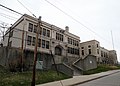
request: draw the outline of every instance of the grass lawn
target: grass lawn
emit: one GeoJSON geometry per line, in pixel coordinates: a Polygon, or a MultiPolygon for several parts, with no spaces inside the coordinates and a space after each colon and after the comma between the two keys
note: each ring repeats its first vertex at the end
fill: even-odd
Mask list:
{"type": "MultiPolygon", "coordinates": [[[[16,72],[12,73],[8,71],[2,67],[0,65],[0,86],[30,86],[31,85],[32,75],[32,71],[28,71],[24,72],[20,73],[22,72],[16,72]]],[[[58,76],[56,71],[50,70],[48,71],[37,71],[36,74],[36,84],[40,84],[54,81],[65,79],[69,78],[71,78],[61,73],[59,73],[59,76],[58,76]]]]}
{"type": "Polygon", "coordinates": [[[107,71],[112,70],[120,69],[120,66],[115,66],[103,65],[97,65],[99,66],[95,69],[90,70],[86,71],[83,71],[83,75],[88,75],[98,73],[107,71]]]}

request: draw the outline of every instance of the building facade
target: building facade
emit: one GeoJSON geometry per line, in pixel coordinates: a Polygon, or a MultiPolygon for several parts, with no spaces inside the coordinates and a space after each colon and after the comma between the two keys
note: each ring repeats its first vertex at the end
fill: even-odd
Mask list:
{"type": "Polygon", "coordinates": [[[71,64],[80,57],[79,48],[80,50],[80,37],[73,34],[69,32],[69,28],[67,25],[64,30],[54,25],[47,23],[43,21],[41,21],[39,25],[38,20],[39,19],[30,16],[26,14],[24,14],[21,18],[16,21],[6,32],[5,37],[4,35],[4,40],[2,42],[3,46],[7,46],[12,47],[19,48],[21,49],[22,47],[25,53],[25,56],[29,57],[30,62],[34,61],[33,60],[33,54],[35,46],[36,34],[38,31],[38,44],[37,51],[39,52],[37,56],[40,57],[39,60],[42,61],[43,64],[49,66],[52,61],[51,61],[50,57],[51,53],[55,56],[54,57],[56,64],[62,63],[63,62],[67,62],[65,63],[71,64]],[[28,53],[33,53],[31,54],[26,54],[28,53]],[[31,58],[32,56],[32,60],[30,60],[31,58]],[[48,60],[49,58],[50,60],[48,60]]]}
{"type": "Polygon", "coordinates": [[[111,50],[109,51],[109,55],[110,61],[108,61],[112,64],[118,64],[117,55],[116,51],[115,50],[111,50]]]}
{"type": "Polygon", "coordinates": [[[101,59],[100,63],[101,62],[104,64],[108,64],[109,59],[110,61],[109,54],[109,50],[105,49],[104,47],[100,47],[100,54],[101,58],[100,61],[101,59]]]}
{"type": "MultiPolygon", "coordinates": [[[[23,50],[24,51],[23,62],[24,63],[28,66],[27,68],[33,67],[34,53],[34,51],[36,43],[36,33],[38,33],[37,52],[37,68],[43,69],[51,69],[51,68],[55,61],[55,64],[59,64],[64,63],[60,68],[64,68],[61,70],[70,70],[72,69],[67,66],[73,67],[73,63],[74,65],[77,61],[78,66],[77,70],[81,70],[80,65],[83,60],[85,66],[88,66],[88,64],[91,64],[91,69],[92,68],[94,68],[97,66],[95,63],[93,67],[92,66],[92,64],[96,62],[96,61],[99,63],[116,64],[117,60],[116,50],[112,50],[110,51],[102,47],[100,47],[100,45],[99,41],[95,40],[92,40],[80,43],[80,37],[73,34],[69,32],[69,27],[67,26],[66,25],[65,30],[60,28],[56,26],[43,21],[39,21],[39,19],[33,17],[26,14],[25,14],[20,18],[7,30],[5,35],[4,36],[4,40],[2,40],[2,43],[3,47],[7,47],[4,49],[7,54],[12,52],[12,55],[8,55],[8,57],[5,53],[5,57],[6,59],[4,61],[8,58],[14,57],[14,58],[21,57],[16,54],[20,55],[20,53],[18,54],[16,49],[12,51],[12,48],[17,48],[18,50],[23,50]],[[9,47],[10,48],[11,46],[11,51],[6,49],[9,47]],[[96,59],[93,58],[96,57],[96,59]]],[[[14,60],[15,59],[12,59],[10,63],[14,60]]],[[[86,69],[90,69],[88,68],[86,67],[86,69]]],[[[22,55],[22,52],[20,51],[21,53],[22,55]]]]}
{"type": "Polygon", "coordinates": [[[93,55],[97,57],[97,61],[99,61],[100,57],[100,43],[99,42],[95,40],[90,40],[92,41],[88,41],[80,43],[80,55],[83,59],[84,58],[88,55],[93,55]]]}
{"type": "Polygon", "coordinates": [[[100,43],[96,40],[91,40],[89,41],[88,41],[80,43],[80,54],[81,58],[84,58],[88,55],[92,55],[96,56],[97,60],[98,63],[107,64],[116,64],[117,62],[117,58],[116,51],[115,50],[111,50],[105,49],[105,48],[100,46],[100,43]]]}

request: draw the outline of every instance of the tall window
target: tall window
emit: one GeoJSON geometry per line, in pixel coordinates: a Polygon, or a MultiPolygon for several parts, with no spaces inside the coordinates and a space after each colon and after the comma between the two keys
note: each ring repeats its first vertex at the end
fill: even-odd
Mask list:
{"type": "Polygon", "coordinates": [[[45,48],[45,40],[42,40],[42,48],[45,48]]]}
{"type": "Polygon", "coordinates": [[[72,44],[72,39],[70,39],[70,44],[72,44]]]}
{"type": "Polygon", "coordinates": [[[82,50],[82,54],[84,57],[84,50],[82,50]]]}
{"type": "Polygon", "coordinates": [[[28,31],[32,32],[33,30],[33,24],[31,23],[29,23],[28,31]]]}
{"type": "Polygon", "coordinates": [[[75,45],[75,40],[73,40],[73,45],[75,45]]]}
{"type": "Polygon", "coordinates": [[[43,36],[46,36],[46,30],[47,29],[43,28],[43,36]]]}
{"type": "Polygon", "coordinates": [[[70,45],[70,38],[68,36],[68,42],[70,45]]]}
{"type": "Polygon", "coordinates": [[[63,40],[63,35],[62,34],[56,33],[56,40],[64,41],[63,40]]]}
{"type": "Polygon", "coordinates": [[[46,49],[49,49],[49,41],[46,41],[46,49]]]}
{"type": "Polygon", "coordinates": [[[34,33],[38,32],[37,31],[37,27],[38,26],[34,25],[34,33]]]}
{"type": "Polygon", "coordinates": [[[50,30],[47,30],[47,37],[50,37],[50,30]]]}
{"type": "Polygon", "coordinates": [[[61,57],[62,53],[62,49],[59,47],[55,47],[55,55],[60,55],[61,57]]]}
{"type": "Polygon", "coordinates": [[[108,54],[106,52],[106,58],[108,58],[108,54]]]}
{"type": "Polygon", "coordinates": [[[71,44],[71,38],[68,37],[68,43],[71,44]]]}
{"type": "Polygon", "coordinates": [[[36,38],[34,36],[33,38],[32,45],[35,46],[35,42],[36,38]]]}
{"type": "Polygon", "coordinates": [[[103,57],[103,51],[101,51],[101,57],[103,57]]]}
{"type": "Polygon", "coordinates": [[[104,51],[104,56],[105,57],[106,57],[105,54],[106,55],[104,51]]]}
{"type": "Polygon", "coordinates": [[[88,49],[89,54],[91,54],[91,49],[88,49]]]}
{"type": "Polygon", "coordinates": [[[61,41],[63,41],[63,35],[61,35],[61,41]]]}
{"type": "Polygon", "coordinates": [[[79,49],[75,49],[75,48],[68,47],[68,53],[72,54],[79,55],[79,49]]]}
{"type": "Polygon", "coordinates": [[[99,54],[99,49],[97,49],[97,54],[99,54]]]}
{"type": "Polygon", "coordinates": [[[77,46],[79,46],[79,42],[77,40],[76,45],[77,46]]]}
{"type": "Polygon", "coordinates": [[[75,49],[75,54],[78,55],[79,53],[79,49],[75,49]]]}
{"type": "Polygon", "coordinates": [[[27,45],[31,45],[32,37],[33,36],[27,36],[27,45]]]}
{"type": "Polygon", "coordinates": [[[69,38],[68,36],[68,44],[71,44],[77,46],[79,45],[79,42],[75,40],[73,39],[75,38],[69,38]]]}
{"type": "Polygon", "coordinates": [[[97,43],[97,48],[99,46],[97,43]]]}

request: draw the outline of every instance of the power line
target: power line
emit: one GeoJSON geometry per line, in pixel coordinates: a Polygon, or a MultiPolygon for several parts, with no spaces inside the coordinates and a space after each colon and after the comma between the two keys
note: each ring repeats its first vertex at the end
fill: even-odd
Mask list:
{"type": "Polygon", "coordinates": [[[27,10],[35,17],[37,17],[25,6],[18,0],[17,1],[27,10]]]}
{"type": "Polygon", "coordinates": [[[92,32],[96,34],[94,31],[89,28],[79,21],[70,15],[59,8],[47,0],[45,0],[46,2],[53,6],[60,11],[72,19],[86,28],[92,32]]]}
{"type": "Polygon", "coordinates": [[[17,16],[19,16],[19,14],[13,13],[14,12],[7,10],[9,9],[1,8],[0,7],[1,10],[11,14],[13,14],[17,16]]]}
{"type": "Polygon", "coordinates": [[[106,41],[109,43],[111,42],[107,40],[97,33],[93,31],[93,30],[89,28],[78,20],[74,18],[74,17],[70,15],[66,12],[65,12],[53,4],[47,0],[45,0],[45,1],[57,9],[70,18],[76,22],[83,26],[87,29],[93,33],[97,36],[106,41]]]}
{"type": "Polygon", "coordinates": [[[15,22],[15,19],[9,18],[11,17],[5,14],[5,15],[0,14],[1,16],[11,20],[14,20],[15,22]]]}
{"type": "Polygon", "coordinates": [[[97,36],[104,40],[108,42],[111,42],[107,40],[97,33],[82,23],[78,20],[74,18],[74,17],[70,15],[66,12],[65,12],[53,4],[47,0],[45,0],[45,1],[57,9],[70,18],[84,27],[93,33],[97,36]]]}
{"type": "Polygon", "coordinates": [[[0,13],[2,15],[4,15],[10,17],[14,19],[19,19],[17,18],[12,16],[2,13],[0,13]]]}
{"type": "Polygon", "coordinates": [[[0,4],[0,6],[6,8],[7,9],[20,15],[24,15],[20,13],[7,7],[3,5],[0,4]]]}

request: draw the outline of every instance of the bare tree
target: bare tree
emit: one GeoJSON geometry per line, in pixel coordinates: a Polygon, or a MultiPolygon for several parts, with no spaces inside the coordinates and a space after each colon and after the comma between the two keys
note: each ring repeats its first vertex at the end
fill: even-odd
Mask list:
{"type": "Polygon", "coordinates": [[[3,22],[1,23],[0,24],[0,35],[2,38],[3,41],[4,39],[5,32],[7,29],[8,24],[4,22],[3,22]]]}

